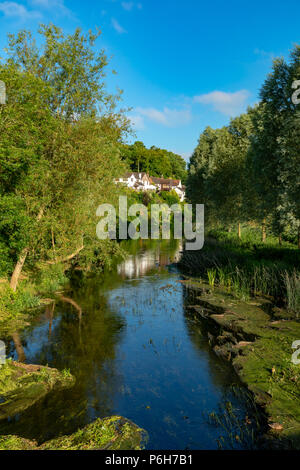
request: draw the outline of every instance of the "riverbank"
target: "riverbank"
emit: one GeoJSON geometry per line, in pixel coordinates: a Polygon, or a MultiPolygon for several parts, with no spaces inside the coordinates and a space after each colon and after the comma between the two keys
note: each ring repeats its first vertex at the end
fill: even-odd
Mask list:
{"type": "Polygon", "coordinates": [[[300,323],[292,319],[286,319],[286,312],[273,306],[269,300],[259,298],[244,302],[235,298],[227,292],[217,287],[213,288],[194,279],[183,281],[189,295],[189,308],[199,320],[205,333],[208,337],[214,352],[225,360],[231,362],[238,376],[253,394],[256,403],[263,408],[268,418],[269,431],[264,444],[270,448],[279,447],[300,449],[300,366],[293,364],[292,359],[293,350],[292,346],[293,342],[300,339],[300,323]]]}

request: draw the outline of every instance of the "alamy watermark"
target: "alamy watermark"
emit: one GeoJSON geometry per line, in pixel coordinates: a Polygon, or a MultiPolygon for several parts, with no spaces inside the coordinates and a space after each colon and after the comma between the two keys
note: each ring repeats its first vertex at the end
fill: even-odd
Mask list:
{"type": "Polygon", "coordinates": [[[292,362],[293,364],[298,365],[300,364],[300,357],[298,359],[298,355],[299,357],[300,355],[300,340],[295,340],[292,345],[292,349],[296,349],[296,350],[292,355],[292,362]]]}
{"type": "MultiPolygon", "coordinates": [[[[174,204],[171,207],[166,204],[150,204],[146,206],[143,204],[134,204],[128,207],[128,203],[127,196],[119,196],[118,221],[118,239],[124,240],[129,238],[134,240],[141,239],[171,239],[171,221],[173,213],[173,233],[172,238],[177,239],[186,239],[186,250],[201,250],[204,244],[204,204],[195,204],[194,218],[193,216],[193,204],[174,204]],[[132,221],[128,222],[132,217],[132,221]]],[[[99,239],[117,239],[117,212],[115,208],[112,204],[107,203],[99,206],[95,215],[102,218],[97,225],[96,232],[99,239]]]]}
{"type": "Polygon", "coordinates": [[[295,90],[293,94],[292,95],[291,99],[293,104],[296,105],[300,104],[300,80],[295,80],[292,84],[292,88],[295,90]]]}
{"type": "Polygon", "coordinates": [[[6,346],[4,342],[0,340],[0,366],[4,365],[6,361],[6,346]]]}
{"type": "Polygon", "coordinates": [[[4,82],[0,80],[0,105],[5,105],[6,103],[6,86],[4,82]]]}

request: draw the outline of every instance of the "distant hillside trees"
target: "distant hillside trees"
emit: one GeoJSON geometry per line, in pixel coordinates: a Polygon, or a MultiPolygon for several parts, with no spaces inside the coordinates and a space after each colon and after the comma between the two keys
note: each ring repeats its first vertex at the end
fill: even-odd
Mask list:
{"type": "Polygon", "coordinates": [[[181,156],[169,151],[152,146],[151,148],[147,149],[143,143],[137,140],[133,145],[123,145],[121,149],[121,155],[132,171],[138,171],[145,172],[152,176],[179,179],[185,182],[187,173],[186,170],[186,162],[181,156]]]}

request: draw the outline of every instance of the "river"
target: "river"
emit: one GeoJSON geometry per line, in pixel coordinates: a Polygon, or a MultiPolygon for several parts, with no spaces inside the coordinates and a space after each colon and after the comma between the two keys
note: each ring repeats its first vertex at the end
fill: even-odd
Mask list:
{"type": "MultiPolygon", "coordinates": [[[[125,416],[145,429],[149,433],[148,449],[185,449],[252,448],[256,439],[257,429],[247,395],[230,365],[216,356],[211,350],[206,337],[201,333],[201,325],[188,308],[189,301],[184,285],[180,282],[182,275],[175,264],[180,254],[180,246],[176,241],[142,242],[125,242],[130,255],[126,260],[118,263],[112,271],[82,280],[80,276],[74,280],[70,288],[56,304],[45,308],[32,324],[19,335],[27,363],[48,365],[61,370],[67,368],[76,376],[76,385],[71,389],[50,394],[46,399],[21,415],[0,425],[0,433],[8,433],[36,439],[40,442],[64,434],[70,433],[99,417],[114,415],[125,416]]],[[[17,360],[19,352],[12,341],[8,348],[10,356],[17,360]]]]}

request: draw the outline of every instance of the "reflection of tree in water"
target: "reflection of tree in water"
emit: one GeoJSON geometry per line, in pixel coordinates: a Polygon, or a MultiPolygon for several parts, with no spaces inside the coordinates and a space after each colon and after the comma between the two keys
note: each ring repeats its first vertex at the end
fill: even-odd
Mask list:
{"type": "Polygon", "coordinates": [[[25,353],[20,336],[18,332],[16,332],[12,334],[12,338],[16,352],[17,352],[18,360],[18,361],[22,363],[26,361],[26,357],[25,353]]]}
{"type": "Polygon", "coordinates": [[[113,407],[114,393],[120,386],[114,362],[116,355],[116,347],[121,338],[125,323],[123,319],[114,312],[110,311],[107,307],[105,298],[99,294],[99,286],[95,286],[93,282],[86,282],[85,287],[75,295],[62,296],[56,301],[55,310],[52,304],[47,306],[44,320],[49,324],[48,328],[41,329],[41,333],[44,337],[35,338],[31,336],[31,328],[22,340],[23,346],[19,335],[15,336],[16,349],[19,355],[21,350],[27,346],[30,353],[27,360],[37,364],[47,364],[60,370],[69,369],[76,378],[76,383],[73,388],[59,392],[52,393],[43,401],[26,412],[18,419],[0,426],[0,433],[17,433],[26,437],[36,438],[42,441],[58,434],[72,432],[77,428],[99,417],[110,415],[113,407]]]}
{"type": "Polygon", "coordinates": [[[166,266],[177,261],[181,247],[179,240],[163,241],[143,240],[139,240],[139,246],[133,241],[127,241],[124,245],[126,249],[130,254],[126,259],[117,266],[117,272],[123,279],[128,278],[130,279],[143,276],[148,273],[149,275],[153,271],[160,272],[166,266]],[[137,252],[137,246],[139,247],[137,252]]]}

